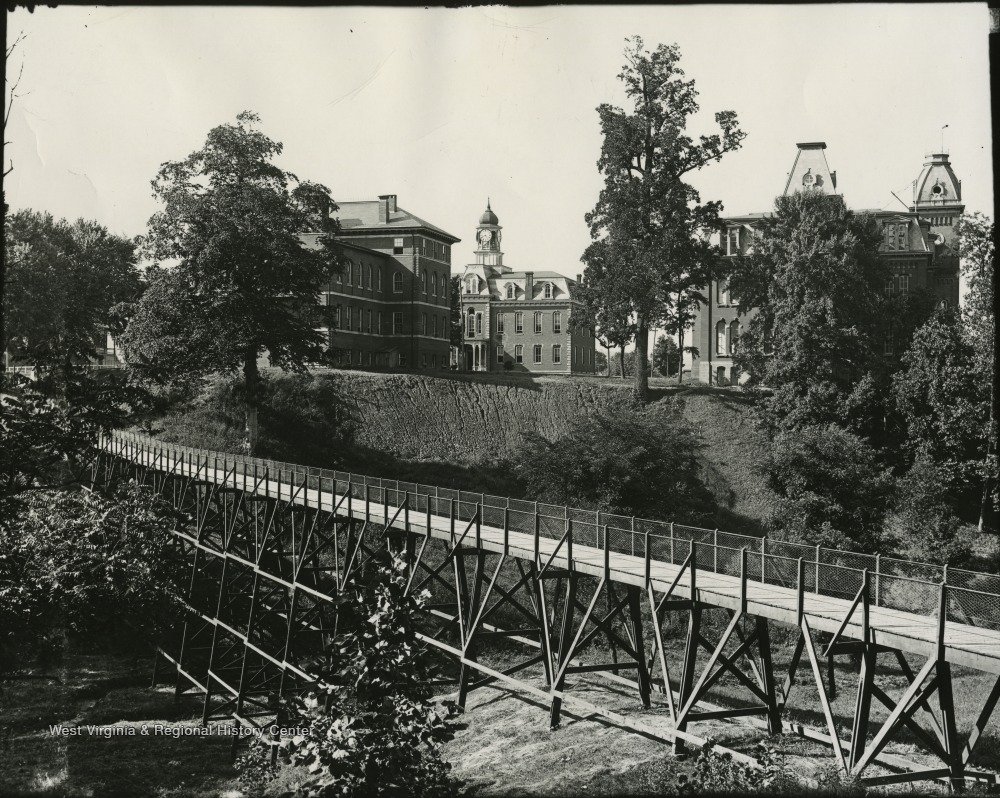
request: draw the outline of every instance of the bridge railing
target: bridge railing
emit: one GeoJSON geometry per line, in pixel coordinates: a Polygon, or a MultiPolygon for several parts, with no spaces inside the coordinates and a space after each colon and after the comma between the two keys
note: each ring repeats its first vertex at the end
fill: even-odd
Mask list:
{"type": "Polygon", "coordinates": [[[413,524],[421,514],[450,517],[466,524],[478,515],[481,525],[556,540],[570,536],[574,544],[635,556],[649,562],[681,565],[695,548],[697,569],[760,582],[853,601],[863,586],[867,570],[870,605],[936,617],[943,604],[949,621],[1000,630],[1000,575],[933,564],[778,540],[680,524],[394,480],[218,452],[162,442],[148,436],[116,431],[101,444],[126,449],[124,456],[162,465],[183,460],[206,470],[239,474],[243,480],[255,475],[287,485],[290,497],[295,489],[335,493],[398,509],[407,503],[413,524]]]}

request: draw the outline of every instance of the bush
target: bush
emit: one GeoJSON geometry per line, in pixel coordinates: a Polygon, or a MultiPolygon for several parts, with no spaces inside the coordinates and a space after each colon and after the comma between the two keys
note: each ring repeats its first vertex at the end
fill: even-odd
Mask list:
{"type": "MultiPolygon", "coordinates": [[[[280,749],[287,762],[306,770],[306,777],[296,786],[296,796],[457,796],[458,785],[449,774],[450,766],[441,758],[440,745],[454,733],[451,719],[457,709],[450,703],[437,706],[430,703],[429,672],[426,651],[417,639],[415,620],[427,596],[406,596],[406,563],[398,557],[390,566],[383,566],[373,587],[355,583],[347,594],[350,598],[338,607],[338,622],[351,630],[336,642],[337,649],[331,653],[333,666],[322,675],[315,689],[283,706],[279,726],[302,728],[303,734],[281,740],[280,749]]],[[[271,775],[259,750],[239,760],[246,786],[258,785],[271,775]]]]}
{"type": "Polygon", "coordinates": [[[935,463],[926,457],[919,457],[906,475],[898,480],[897,499],[894,511],[887,524],[889,535],[894,538],[910,558],[930,562],[959,566],[967,564],[972,555],[969,542],[960,535],[962,522],[953,511],[956,501],[949,488],[951,475],[947,467],[935,463]]]}
{"type": "Polygon", "coordinates": [[[48,490],[29,493],[22,497],[18,515],[0,524],[0,673],[32,664],[32,657],[47,653],[68,634],[90,639],[103,638],[119,643],[129,641],[123,633],[123,623],[133,630],[135,642],[144,642],[172,618],[170,596],[176,595],[183,578],[184,567],[175,555],[170,534],[176,519],[172,510],[149,489],[130,481],[108,496],[81,490],[48,490]]]}
{"type": "Polygon", "coordinates": [[[757,768],[738,762],[728,753],[719,754],[710,743],[700,750],[694,765],[694,772],[690,775],[682,774],[677,777],[676,790],[677,794],[762,793],[797,793],[801,791],[801,787],[787,770],[781,756],[761,741],[756,747],[753,754],[762,767],[757,768]]]}
{"type": "Polygon", "coordinates": [[[781,433],[775,438],[769,465],[769,477],[772,488],[781,496],[779,508],[772,520],[772,527],[784,537],[813,544],[871,552],[877,551],[881,544],[884,515],[892,494],[893,484],[891,473],[880,465],[875,450],[860,438],[835,425],[804,427],[793,432],[781,433]]]}
{"type": "Polygon", "coordinates": [[[521,445],[513,455],[514,469],[523,484],[524,494],[545,502],[650,518],[665,518],[690,523],[705,523],[714,516],[714,498],[701,479],[701,467],[696,458],[698,445],[693,434],[678,413],[663,404],[640,409],[630,408],[601,412],[574,420],[568,432],[556,440],[532,439],[521,445]]]}

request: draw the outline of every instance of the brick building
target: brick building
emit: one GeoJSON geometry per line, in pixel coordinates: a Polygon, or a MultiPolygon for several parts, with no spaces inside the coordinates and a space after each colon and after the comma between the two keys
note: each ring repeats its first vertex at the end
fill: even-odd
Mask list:
{"type": "MultiPolygon", "coordinates": [[[[449,283],[451,275],[451,245],[461,240],[398,206],[396,195],[389,194],[370,201],[340,202],[336,213],[342,229],[337,239],[346,263],[342,274],[329,283],[321,295],[320,303],[328,308],[328,343],[340,366],[441,370],[449,367],[449,283]]],[[[314,242],[319,234],[304,234],[304,240],[314,242]]]]}
{"type": "Polygon", "coordinates": [[[466,371],[508,371],[547,374],[594,373],[595,341],[593,333],[570,330],[570,314],[583,312],[582,306],[573,297],[577,282],[553,271],[515,271],[504,263],[501,248],[502,227],[488,204],[480,219],[476,235],[475,263],[466,266],[461,279],[461,307],[464,339],[459,360],[466,371]]]}
{"type": "MultiPolygon", "coordinates": [[[[959,264],[957,251],[956,224],[964,208],[961,198],[961,184],[952,169],[947,153],[930,154],[913,186],[913,197],[908,210],[862,210],[875,217],[884,234],[878,255],[891,265],[892,273],[885,290],[889,295],[929,288],[938,300],[959,307],[959,264]]],[[[731,385],[746,377],[735,372],[733,358],[741,328],[753,318],[754,309],[742,308],[724,280],[711,283],[706,294],[710,302],[701,305],[685,337],[698,350],[698,356],[685,353],[685,366],[694,378],[708,384],[731,385]]],[[[836,193],[836,172],[830,171],[825,154],[825,142],[799,143],[797,154],[783,191],[784,196],[802,190],[836,193]]],[[[753,213],[725,218],[720,243],[725,258],[749,253],[754,226],[771,213],[753,213]]],[[[896,352],[891,328],[887,329],[883,346],[888,355],[896,352]]]]}

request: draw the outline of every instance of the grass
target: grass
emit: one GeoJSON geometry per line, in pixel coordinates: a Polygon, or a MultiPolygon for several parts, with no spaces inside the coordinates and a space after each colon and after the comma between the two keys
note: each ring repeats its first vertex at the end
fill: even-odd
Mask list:
{"type": "Polygon", "coordinates": [[[201,798],[236,794],[238,787],[229,752],[232,738],[222,735],[173,737],[168,734],[141,734],[141,726],[159,724],[169,731],[200,725],[201,703],[195,696],[174,697],[172,689],[150,689],[151,660],[93,654],[79,655],[69,654],[57,672],[12,679],[2,683],[2,715],[4,768],[0,768],[0,793],[51,796],[133,796],[138,795],[201,798]],[[52,725],[82,726],[95,725],[106,734],[117,729],[115,736],[60,736],[49,731],[52,725]],[[126,727],[136,730],[134,737],[120,734],[126,727]]]}

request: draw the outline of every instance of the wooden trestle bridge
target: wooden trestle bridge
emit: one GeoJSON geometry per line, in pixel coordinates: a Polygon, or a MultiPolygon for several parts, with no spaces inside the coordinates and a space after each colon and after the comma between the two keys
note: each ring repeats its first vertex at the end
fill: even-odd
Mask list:
{"type": "Polygon", "coordinates": [[[1000,576],[554,506],[366,477],[171,445],[144,436],[116,433],[101,440],[93,472],[96,486],[131,477],[153,486],[190,520],[173,534],[191,566],[184,622],[159,648],[157,664],[172,663],[178,693],[192,689],[204,693],[204,719],[230,718],[260,731],[273,722],[277,698],[307,688],[315,679],[301,664],[329,645],[336,630],[335,598],[350,576],[387,543],[410,553],[410,589],[430,587],[450,600],[429,604],[425,641],[459,663],[459,705],[477,687],[500,682],[543,699],[550,707],[551,725],[558,725],[563,702],[671,743],[677,749],[706,744],[690,724],[711,719],[747,718],[774,733],[793,730],[829,744],[840,768],[874,785],[937,778],[959,787],[968,779],[997,779],[995,774],[971,769],[970,759],[1000,698],[1000,576]],[[566,677],[587,672],[635,687],[643,708],[654,698],[667,705],[671,729],[653,728],[573,696],[566,677]],[[831,709],[835,656],[850,655],[860,670],[850,736],[844,739],[831,709]],[[989,675],[972,728],[959,729],[951,675],[956,665],[989,675]],[[784,718],[790,693],[796,684],[815,694],[827,731],[806,730],[784,718]],[[687,626],[680,672],[672,677],[664,644],[667,613],[680,613],[687,626]],[[773,666],[771,628],[776,623],[797,629],[788,672],[779,677],[773,666]],[[914,765],[883,750],[903,731],[934,759],[934,766],[914,765]],[[705,706],[708,692],[724,676],[747,693],[740,707],[705,706]],[[491,667],[488,640],[502,637],[527,650],[520,662],[491,667]],[[877,683],[887,663],[897,666],[909,685],[895,699],[877,683]],[[720,612],[726,626],[716,640],[705,617],[720,612]],[[888,715],[875,722],[872,705],[883,705],[888,715]]]}

